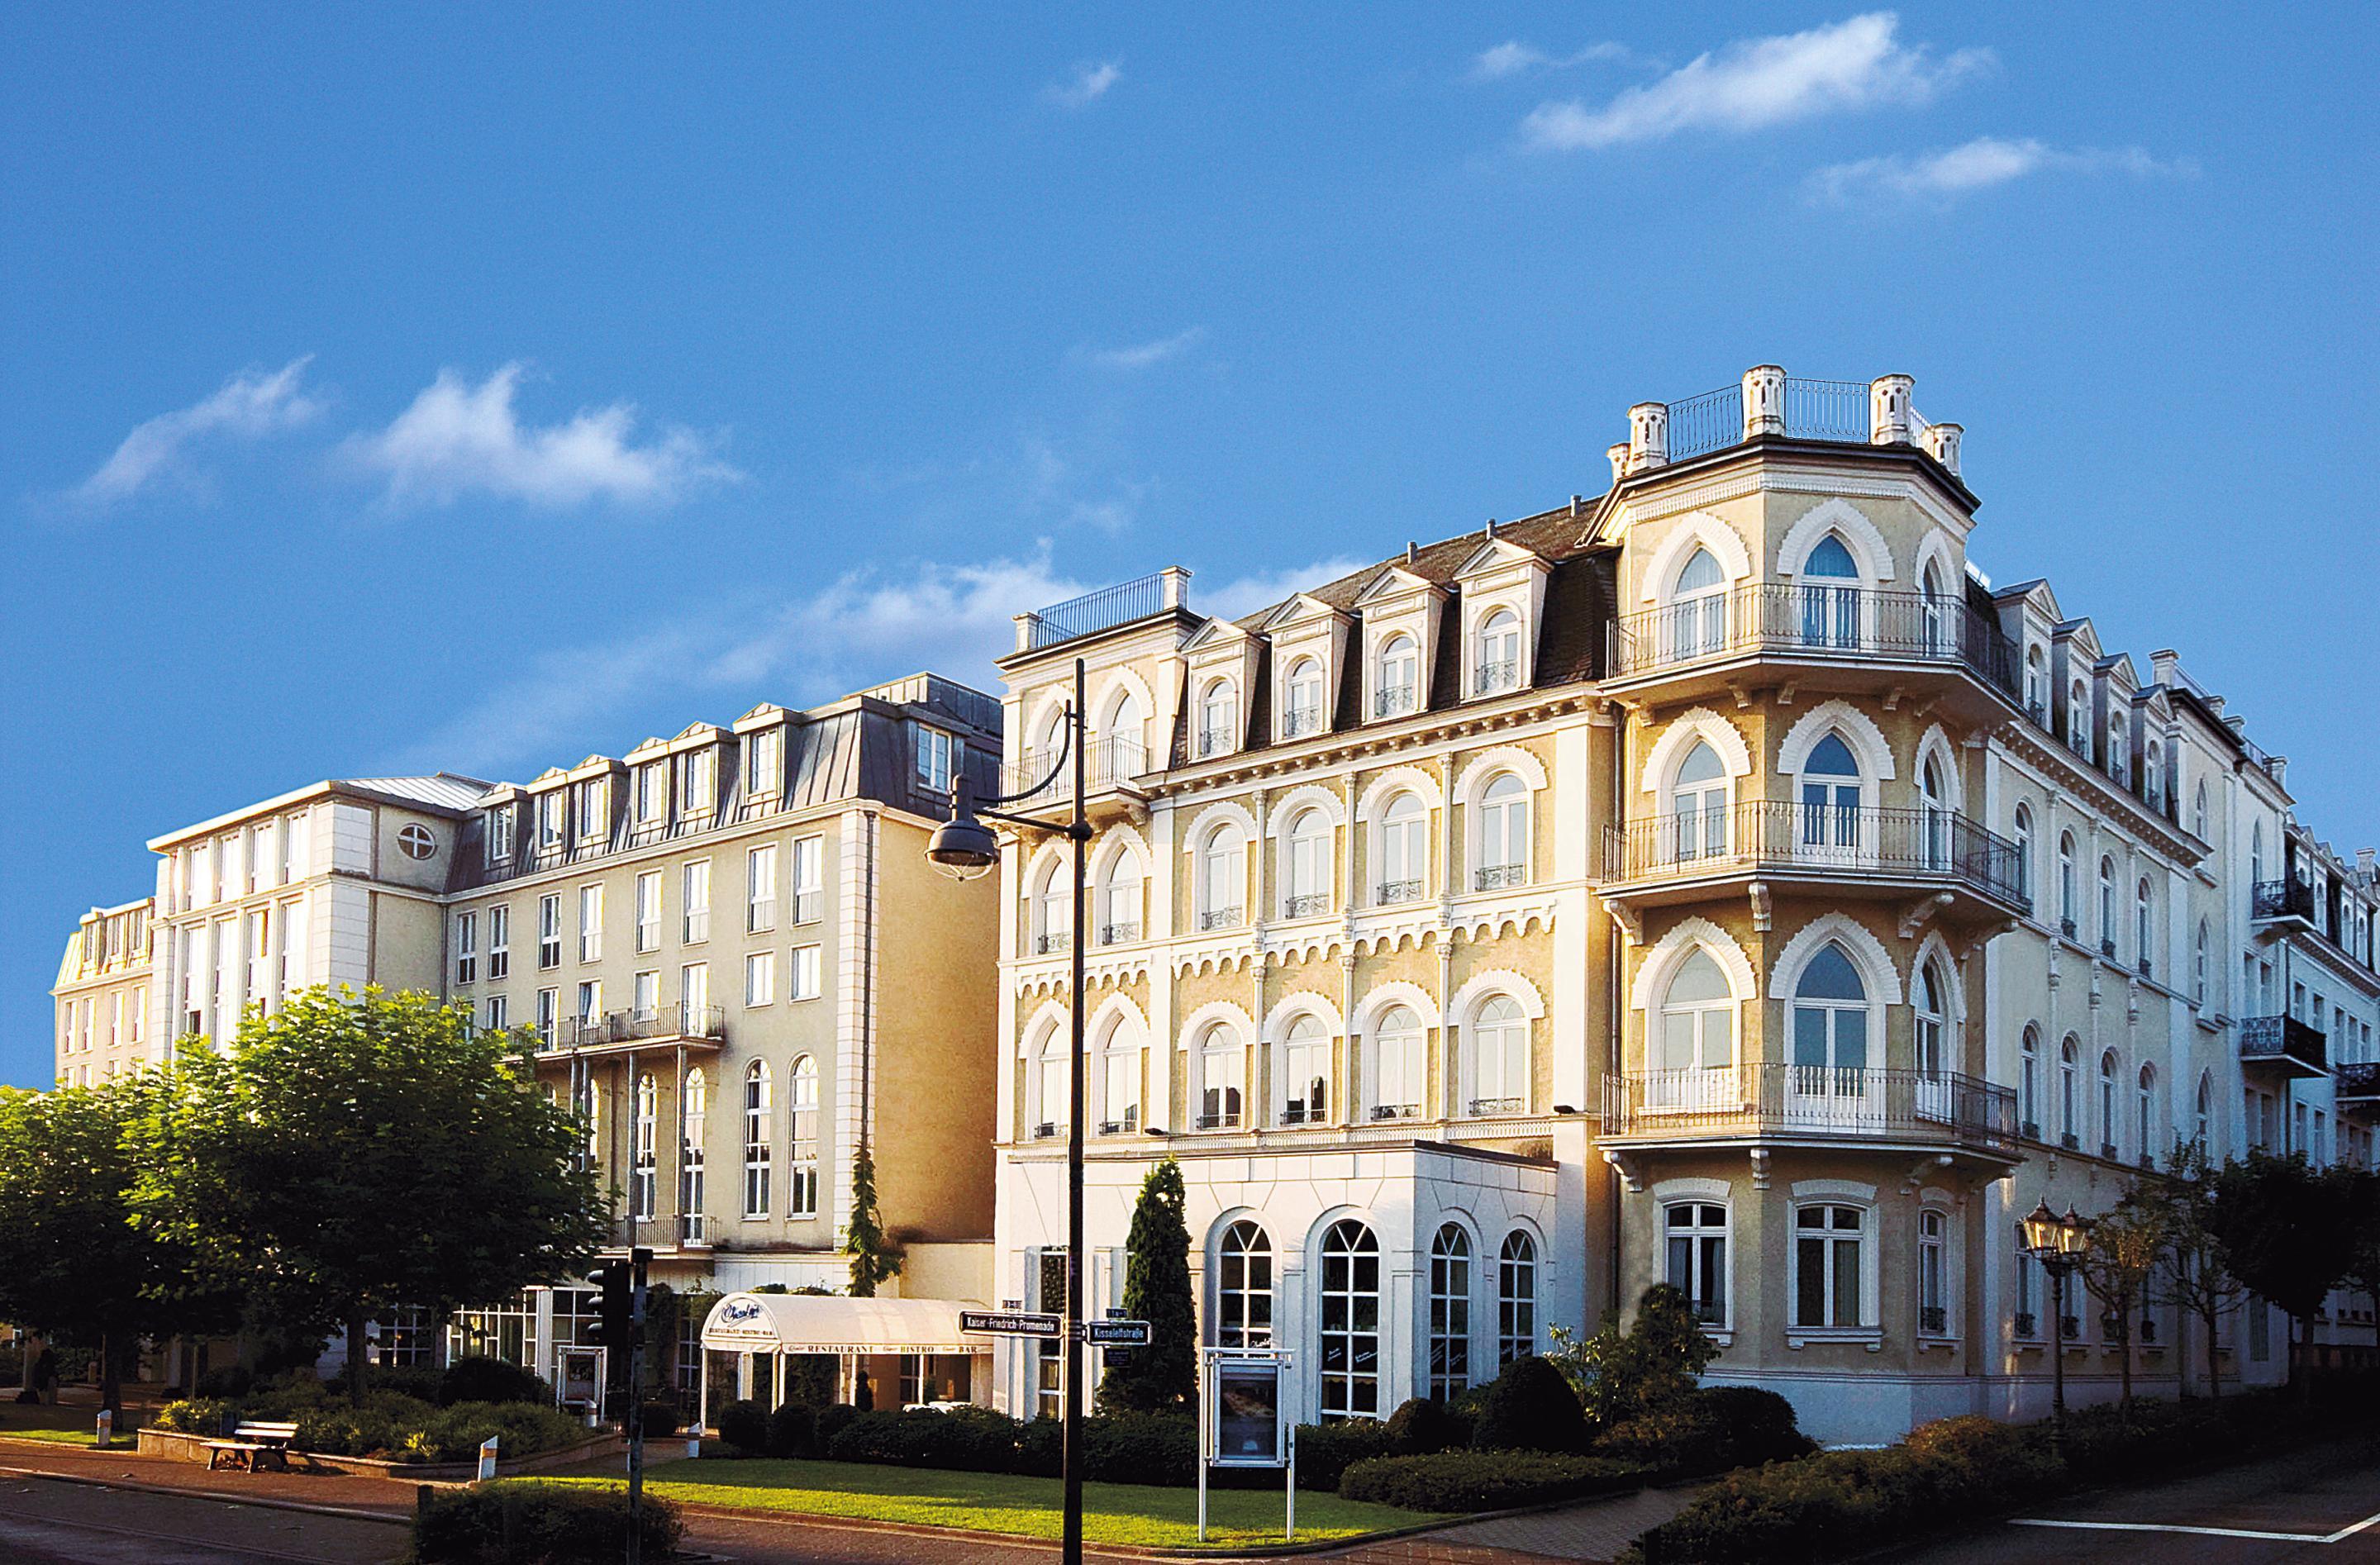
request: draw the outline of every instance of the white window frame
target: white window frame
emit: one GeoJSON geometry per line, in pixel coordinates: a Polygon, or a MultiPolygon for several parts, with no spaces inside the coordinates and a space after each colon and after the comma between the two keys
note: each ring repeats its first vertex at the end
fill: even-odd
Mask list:
{"type": "Polygon", "coordinates": [[[635,881],[636,925],[635,950],[640,953],[657,951],[660,945],[663,899],[662,872],[657,868],[638,873],[635,881]]]}
{"type": "Polygon", "coordinates": [[[774,950],[764,950],[747,953],[745,959],[745,992],[744,1004],[747,1009],[765,1007],[774,1003],[774,950]]]}
{"type": "Polygon", "coordinates": [[[583,964],[601,960],[604,915],[604,888],[601,882],[579,887],[578,961],[583,964]]]}
{"type": "Polygon", "coordinates": [[[790,1002],[818,1000],[822,995],[822,948],[817,944],[807,944],[791,948],[787,978],[786,999],[790,1002]]]}

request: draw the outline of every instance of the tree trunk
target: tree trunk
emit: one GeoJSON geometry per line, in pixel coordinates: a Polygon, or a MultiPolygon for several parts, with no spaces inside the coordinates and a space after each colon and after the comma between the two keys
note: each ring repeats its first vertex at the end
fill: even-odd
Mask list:
{"type": "Polygon", "coordinates": [[[120,1413],[122,1401],[117,1347],[118,1339],[115,1333],[103,1329],[100,1338],[100,1388],[103,1408],[112,1413],[120,1413]]]}
{"type": "Polygon", "coordinates": [[[34,1333],[27,1330],[18,1332],[18,1344],[21,1352],[20,1367],[20,1391],[31,1391],[35,1389],[37,1340],[34,1333]]]}
{"type": "Polygon", "coordinates": [[[2205,1328],[2205,1356],[2209,1380],[2209,1394],[2212,1399],[2220,1401],[2220,1369],[2217,1333],[2219,1322],[2219,1310],[2211,1304],[2203,1311],[2203,1323],[2205,1328]]]}
{"type": "Polygon", "coordinates": [[[346,1369],[350,1405],[360,1407],[364,1400],[366,1370],[370,1349],[366,1335],[366,1314],[360,1306],[351,1309],[346,1325],[346,1369]]]}
{"type": "Polygon", "coordinates": [[[2117,1310],[2121,1353],[2120,1413],[2123,1423],[2130,1424],[2133,1408],[2133,1331],[2132,1312],[2128,1304],[2119,1304],[2117,1310]]]}

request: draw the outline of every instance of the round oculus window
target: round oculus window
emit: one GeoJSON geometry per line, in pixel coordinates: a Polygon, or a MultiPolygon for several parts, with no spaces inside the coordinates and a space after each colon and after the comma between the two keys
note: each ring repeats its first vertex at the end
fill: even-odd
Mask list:
{"type": "Polygon", "coordinates": [[[416,860],[423,860],[431,857],[436,850],[436,842],[432,833],[426,828],[419,824],[408,824],[398,832],[397,841],[399,847],[406,855],[416,860]]]}

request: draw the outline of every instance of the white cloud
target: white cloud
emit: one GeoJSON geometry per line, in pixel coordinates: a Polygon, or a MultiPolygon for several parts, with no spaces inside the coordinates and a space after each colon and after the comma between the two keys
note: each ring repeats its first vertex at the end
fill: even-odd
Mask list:
{"type": "Polygon", "coordinates": [[[1914,155],[1896,154],[1830,165],[1811,174],[1807,186],[1813,198],[1840,202],[1863,195],[1949,199],[2043,172],[2116,173],[2136,177],[2192,173],[2191,164],[2158,162],[2140,148],[2060,150],[2032,139],[2010,140],[1984,136],[1953,148],[1914,155]]]}
{"type": "Polygon", "coordinates": [[[188,447],[200,437],[214,435],[253,440],[301,425],[317,416],[326,404],[303,391],[299,382],[311,357],[306,355],[270,373],[255,368],[231,377],[219,390],[191,406],[152,418],[131,431],[103,465],[75,490],[74,497],[89,506],[103,506],[127,500],[158,479],[188,475],[185,459],[188,447]]]}
{"type": "Polygon", "coordinates": [[[1044,90],[1044,99],[1065,109],[1081,109],[1105,95],[1122,77],[1119,62],[1111,61],[1085,62],[1077,67],[1075,77],[1069,82],[1050,86],[1044,90]]]}
{"type": "MultiPolygon", "coordinates": [[[[1092,588],[1054,570],[1045,544],[1029,556],[943,566],[860,569],[775,611],[748,616],[706,613],[616,641],[557,649],[540,657],[522,679],[499,687],[426,740],[405,762],[486,775],[526,772],[597,749],[624,750],[638,737],[616,729],[629,712],[660,698],[714,704],[722,718],[764,698],[808,705],[926,668],[985,689],[998,689],[994,660],[1014,648],[1014,614],[1060,602],[1092,588]]],[[[1191,596],[1199,613],[1241,615],[1358,569],[1363,562],[1335,558],[1296,569],[1232,579],[1191,596]]],[[[678,727],[697,714],[689,710],[664,720],[678,727]]]]}
{"type": "Polygon", "coordinates": [[[579,413],[565,423],[524,428],[515,413],[514,397],[524,366],[511,362],[474,387],[453,370],[443,370],[384,431],[350,437],[343,449],[355,464],[385,479],[391,503],[448,503],[467,493],[486,493],[554,507],[601,499],[630,503],[667,504],[702,482],[737,480],[743,474],[714,457],[715,442],[683,428],[670,427],[644,444],[634,443],[635,407],[624,402],[579,413]]]}
{"type": "Polygon", "coordinates": [[[1111,349],[1077,349],[1077,357],[1100,368],[1120,370],[1138,370],[1177,358],[1204,341],[1208,334],[1204,326],[1193,326],[1171,336],[1145,343],[1111,349]]]}
{"type": "Polygon", "coordinates": [[[1625,45],[1613,42],[1597,42],[1568,55],[1554,55],[1517,39],[1492,46],[1475,56],[1466,77],[1473,81],[1495,80],[1544,69],[1561,69],[1597,61],[1626,61],[1635,56],[1625,45]]]}
{"type": "Polygon", "coordinates": [[[1642,87],[1627,89],[1598,108],[1576,100],[1543,103],[1522,125],[1523,144],[1536,150],[1571,151],[1656,139],[1695,127],[1743,132],[1836,112],[1925,103],[1948,85],[1990,64],[1988,50],[1961,50],[1937,61],[1924,45],[1906,46],[1896,40],[1898,18],[1892,12],[1875,12],[1794,34],[1736,41],[1642,87]]]}

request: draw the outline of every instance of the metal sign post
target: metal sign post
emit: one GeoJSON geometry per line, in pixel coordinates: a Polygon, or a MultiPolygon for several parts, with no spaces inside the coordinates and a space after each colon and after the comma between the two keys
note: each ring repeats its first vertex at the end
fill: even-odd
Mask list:
{"type": "Polygon", "coordinates": [[[1292,1354],[1275,1350],[1202,1349],[1199,1401],[1198,1537],[1206,1542],[1208,1467],[1246,1468],[1280,1467],[1285,1470],[1285,1541],[1294,1538],[1294,1424],[1288,1416],[1287,1389],[1292,1354]]]}

